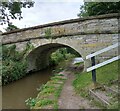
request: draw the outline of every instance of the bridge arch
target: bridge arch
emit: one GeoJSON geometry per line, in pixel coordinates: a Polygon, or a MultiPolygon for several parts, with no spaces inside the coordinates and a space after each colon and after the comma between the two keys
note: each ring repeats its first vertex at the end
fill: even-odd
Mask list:
{"type": "Polygon", "coordinates": [[[58,49],[62,48],[66,48],[68,47],[74,50],[82,57],[85,57],[81,54],[83,53],[78,52],[80,51],[74,47],[67,44],[55,43],[48,43],[46,44],[34,46],[36,47],[28,54],[26,58],[27,58],[28,67],[27,72],[40,70],[46,68],[48,65],[49,67],[50,62],[49,64],[49,58],[52,53],[58,49]]]}
{"type": "MultiPolygon", "coordinates": [[[[113,14],[108,14],[91,17],[74,19],[56,22],[27,28],[17,30],[1,34],[2,36],[2,45],[7,45],[16,44],[18,51],[20,48],[20,51],[25,49],[26,47],[26,43],[28,42],[32,43],[35,48],[30,53],[27,57],[29,59],[27,59],[29,63],[28,71],[30,70],[37,69],[38,67],[41,62],[39,63],[38,60],[42,59],[42,61],[47,63],[46,59],[44,58],[47,58],[47,54],[45,55],[46,52],[51,52],[47,49],[52,48],[51,51],[56,49],[51,45],[55,43],[58,44],[62,44],[55,48],[59,48],[59,46],[63,47],[64,45],[70,47],[75,50],[81,54],[84,60],[84,70],[91,65],[91,61],[89,60],[85,60],[85,58],[87,55],[102,49],[106,47],[114,44],[118,42],[118,35],[119,30],[118,29],[119,23],[118,23],[120,15],[120,14],[116,13],[111,13],[113,14]],[[43,58],[39,57],[38,55],[42,55],[43,53],[43,58]],[[46,49],[45,50],[45,51],[40,48],[41,47],[46,49]],[[34,61],[37,61],[39,64],[35,65],[38,64],[34,61]],[[45,47],[49,47],[50,48],[46,48],[45,47]],[[38,54],[33,54],[36,53],[38,54]]],[[[114,50],[110,53],[99,55],[96,58],[97,61],[101,62],[105,59],[103,58],[109,57],[114,55],[118,55],[118,50],[114,50]]],[[[56,46],[58,45],[53,45],[56,46]]]]}

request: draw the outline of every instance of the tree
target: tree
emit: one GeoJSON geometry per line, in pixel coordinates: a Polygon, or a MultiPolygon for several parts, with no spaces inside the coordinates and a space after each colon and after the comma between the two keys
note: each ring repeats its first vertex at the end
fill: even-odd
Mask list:
{"type": "Polygon", "coordinates": [[[0,16],[0,23],[1,25],[5,24],[9,24],[7,25],[11,24],[10,19],[19,19],[19,20],[23,18],[21,14],[22,14],[22,10],[20,9],[25,8],[29,8],[34,6],[34,2],[33,1],[29,2],[27,1],[29,0],[24,0],[24,2],[19,1],[21,2],[14,2],[14,0],[7,0],[7,2],[0,2],[0,13],[1,11],[0,16]]]}
{"type": "Polygon", "coordinates": [[[85,2],[84,5],[80,6],[80,13],[77,15],[80,17],[84,17],[98,15],[112,13],[120,13],[120,2],[85,2]]]}
{"type": "Polygon", "coordinates": [[[8,24],[8,27],[4,30],[8,31],[6,32],[11,31],[16,29],[20,29],[18,27],[12,24],[8,24]]]}

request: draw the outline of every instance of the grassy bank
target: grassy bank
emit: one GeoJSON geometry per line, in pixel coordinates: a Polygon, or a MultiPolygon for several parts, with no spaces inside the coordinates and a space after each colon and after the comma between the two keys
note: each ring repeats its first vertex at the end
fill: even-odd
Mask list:
{"type": "Polygon", "coordinates": [[[27,106],[31,109],[58,109],[58,99],[60,95],[62,88],[66,79],[64,76],[65,75],[59,74],[55,74],[52,78],[51,76],[51,80],[46,83],[46,84],[41,86],[41,87],[37,89],[39,91],[37,97],[35,98],[29,98],[25,101],[27,106]]]}
{"type": "Polygon", "coordinates": [[[45,84],[41,86],[39,87],[41,88],[37,88],[38,92],[38,94],[36,98],[31,98],[31,97],[26,100],[25,102],[27,106],[31,109],[58,109],[58,99],[62,90],[62,88],[66,79],[66,78],[63,74],[59,74],[65,69],[66,69],[67,66],[74,55],[65,53],[64,57],[63,55],[62,57],[61,54],[58,50],[57,52],[54,52],[52,56],[51,54],[52,60],[52,62],[56,64],[54,65],[57,65],[53,71],[53,75],[54,74],[49,81],[45,84]],[[69,54],[69,58],[68,56],[69,54]],[[54,61],[56,62],[53,62],[54,61]]]}
{"type": "MultiPolygon", "coordinates": [[[[107,65],[97,69],[96,72],[97,83],[104,85],[111,86],[111,82],[115,80],[118,80],[118,75],[119,71],[118,69],[118,65],[120,61],[120,60],[118,61],[116,61],[107,65]]],[[[81,96],[87,98],[85,97],[89,98],[88,94],[88,90],[90,87],[91,89],[93,85],[92,78],[92,74],[91,72],[87,73],[88,72],[81,72],[83,73],[78,73],[76,74],[76,78],[73,82],[73,85],[77,93],[81,95],[81,96]]]]}

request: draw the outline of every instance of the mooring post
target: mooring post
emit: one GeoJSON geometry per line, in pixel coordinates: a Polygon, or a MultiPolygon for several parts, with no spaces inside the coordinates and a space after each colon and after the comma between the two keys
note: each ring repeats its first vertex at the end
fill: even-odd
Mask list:
{"type": "MultiPolygon", "coordinates": [[[[96,69],[95,69],[93,70],[92,71],[92,79],[95,85],[96,81],[96,69]]],[[[92,58],[91,56],[92,66],[95,66],[95,56],[93,56],[92,58]]]]}

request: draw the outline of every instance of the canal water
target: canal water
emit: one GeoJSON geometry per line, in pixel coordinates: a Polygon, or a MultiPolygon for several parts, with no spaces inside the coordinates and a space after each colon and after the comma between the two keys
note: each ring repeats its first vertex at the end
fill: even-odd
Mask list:
{"type": "Polygon", "coordinates": [[[52,75],[52,69],[48,69],[44,70],[37,72],[31,74],[19,80],[8,85],[2,87],[2,108],[5,109],[28,109],[25,104],[25,100],[29,98],[30,97],[36,97],[38,93],[38,91],[36,89],[40,87],[41,85],[46,83],[50,78],[52,75]]]}

